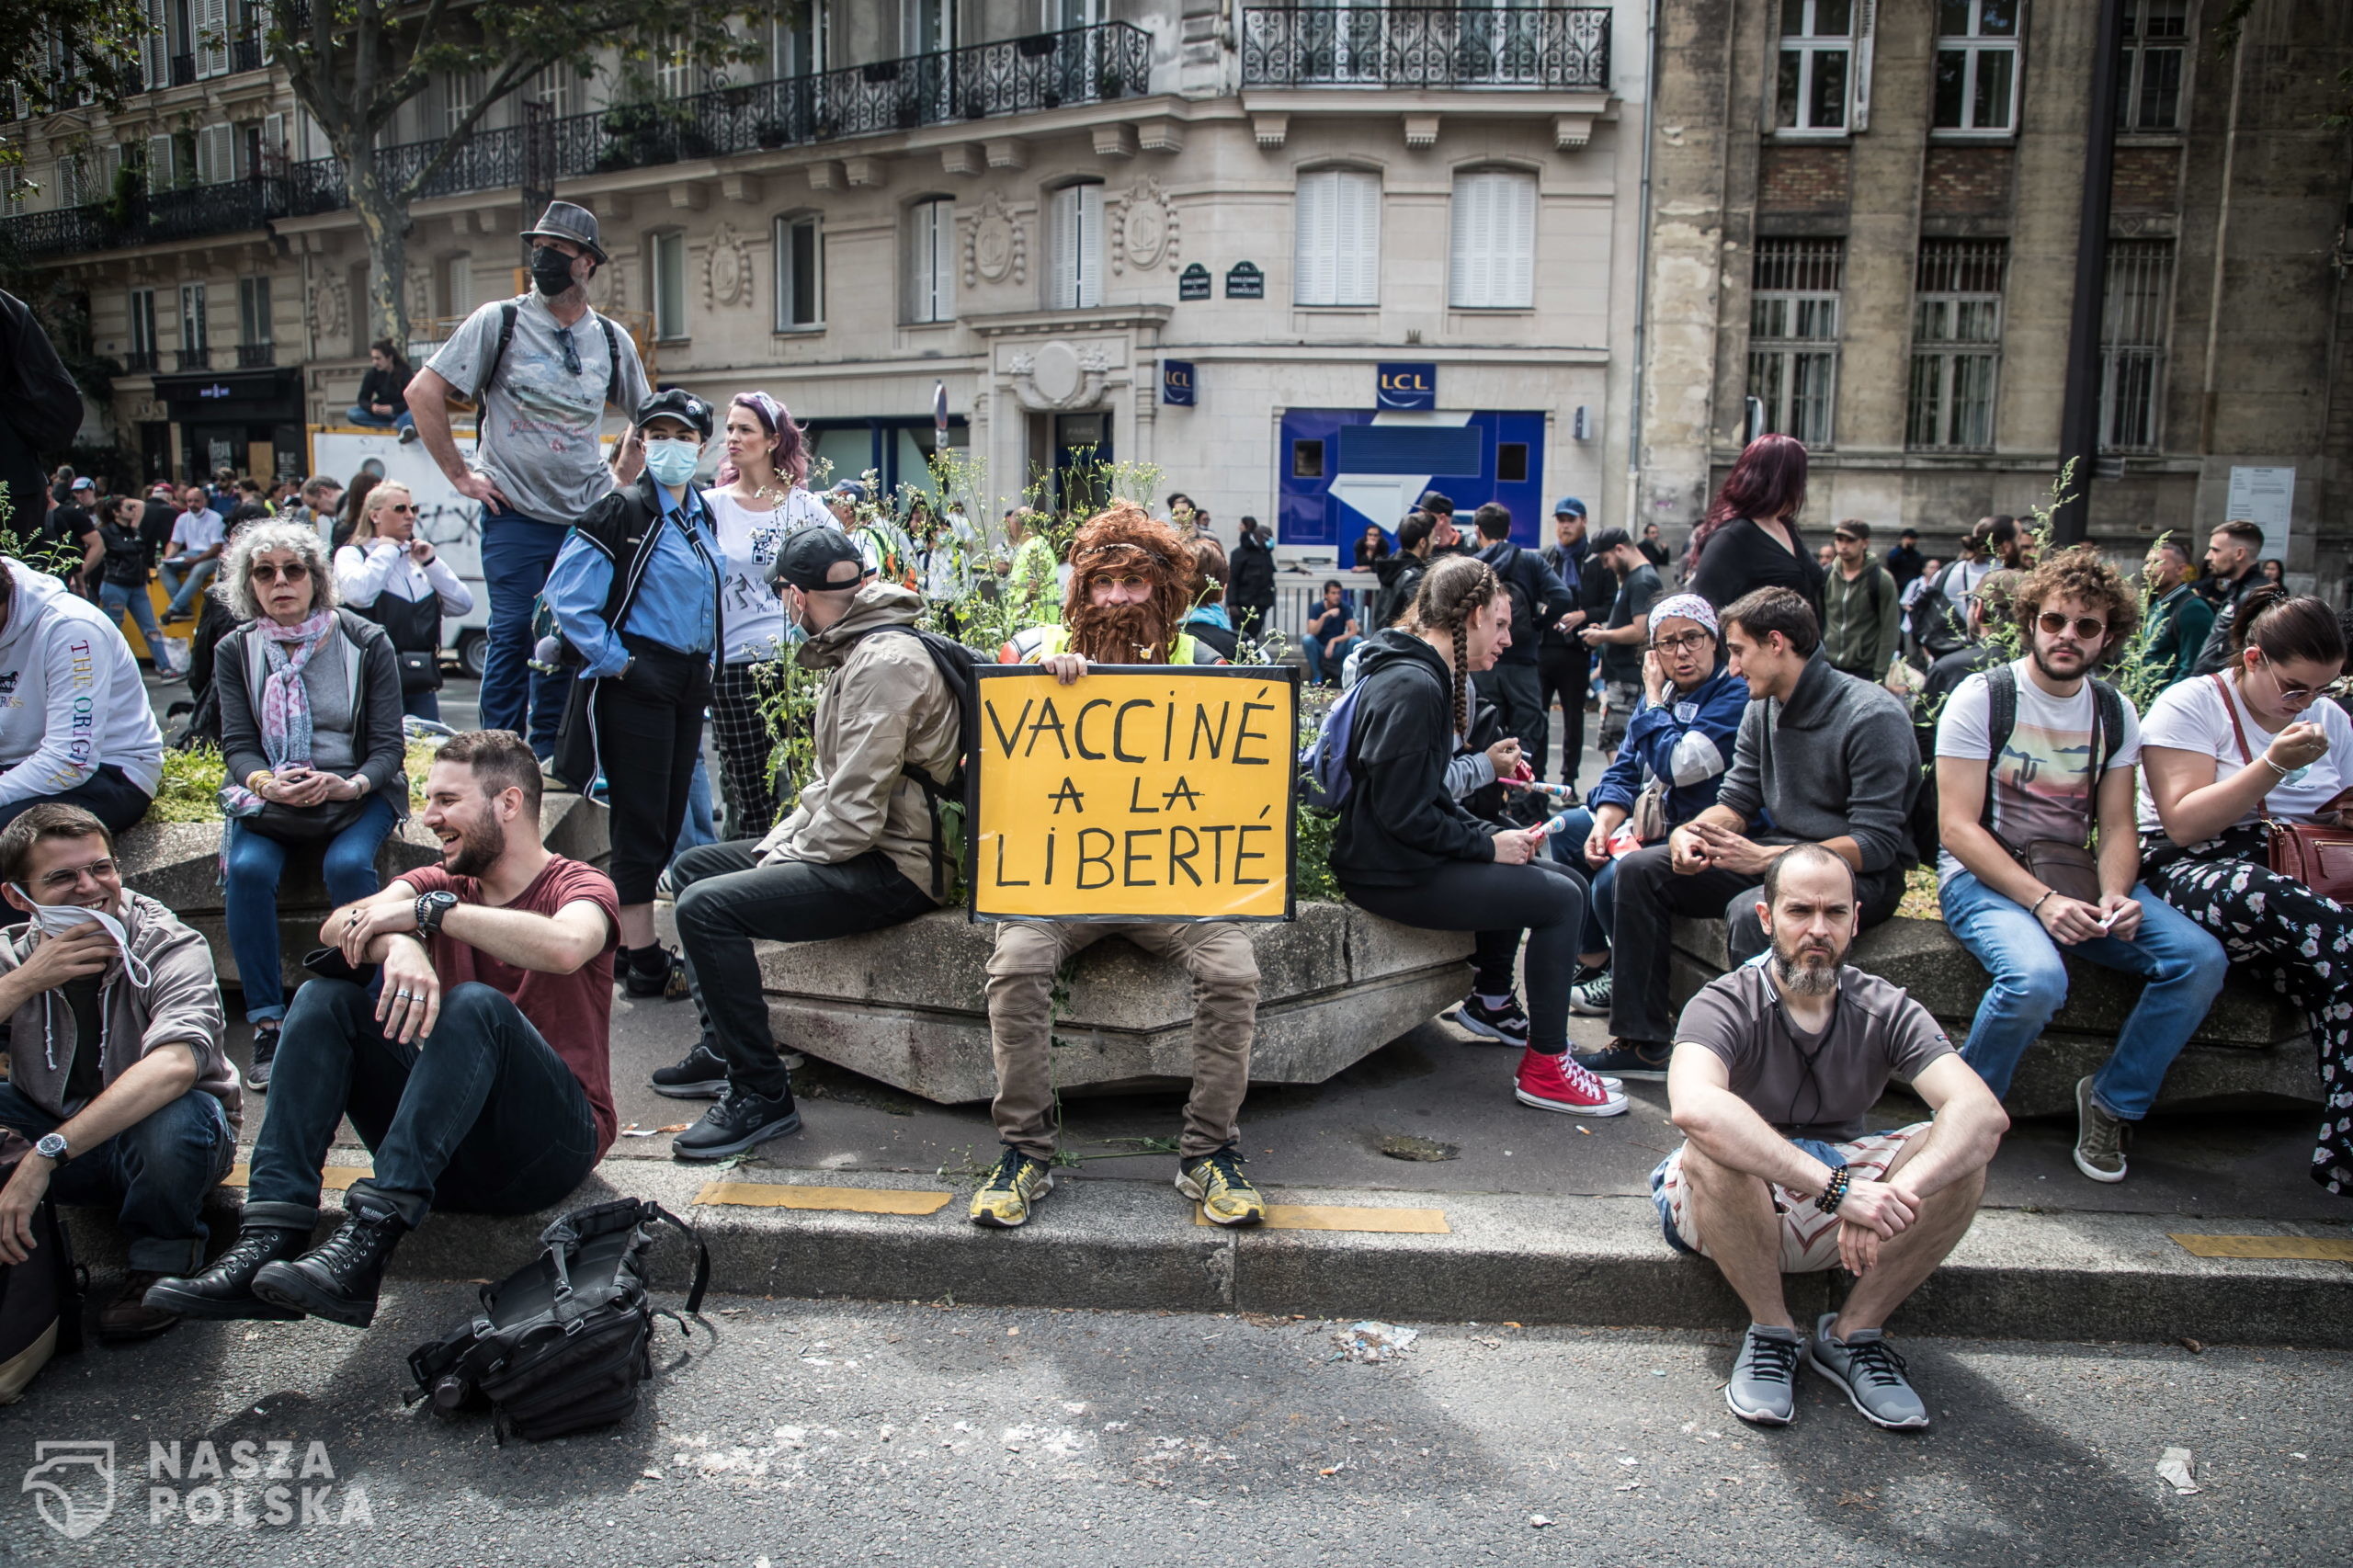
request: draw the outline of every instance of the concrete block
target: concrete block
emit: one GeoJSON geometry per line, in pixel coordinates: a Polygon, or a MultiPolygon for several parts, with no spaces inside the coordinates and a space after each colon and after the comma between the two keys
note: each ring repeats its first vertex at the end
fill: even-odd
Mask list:
{"type": "MultiPolygon", "coordinates": [[[[950,910],[883,931],[816,944],[758,943],[763,982],[777,1038],[801,1051],[943,1104],[988,1098],[995,1088],[983,987],[995,932],[950,910]]],[[[1462,995],[1471,937],[1404,928],[1347,904],[1303,905],[1297,922],[1247,926],[1263,977],[1251,1078],[1259,1083],[1319,1083],[1440,1012],[1462,995]]],[[[1065,1093],[1102,1092],[1181,1083],[1190,1077],[1191,983],[1181,967],[1152,957],[1114,936],[1082,952],[1074,965],[1065,1012],[1056,1027],[1055,1078],[1065,1093]]]]}

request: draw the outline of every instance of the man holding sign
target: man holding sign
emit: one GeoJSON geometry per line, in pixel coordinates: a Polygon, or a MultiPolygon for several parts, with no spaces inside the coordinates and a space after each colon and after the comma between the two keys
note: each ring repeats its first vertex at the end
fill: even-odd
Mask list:
{"type": "MultiPolygon", "coordinates": [[[[1247,1085],[1259,983],[1253,948],[1233,921],[1056,921],[1040,918],[1002,924],[988,968],[987,994],[998,1089],[992,1109],[1005,1152],[970,1209],[973,1224],[1001,1229],[1022,1225],[1052,1185],[1056,1100],[1050,1061],[1055,974],[1072,956],[1106,936],[1120,935],[1148,953],[1184,961],[1196,982],[1192,1086],[1179,1143],[1177,1187],[1219,1225],[1252,1224],[1265,1219],[1265,1201],[1239,1167],[1237,1117],[1247,1085]]],[[[1194,550],[1176,529],[1124,501],[1089,520],[1075,536],[1063,626],[1026,631],[1005,646],[1000,663],[1038,665],[1062,687],[1087,687],[1089,666],[1222,665],[1216,653],[1180,631],[1195,574],[1194,550]]],[[[1245,826],[1218,824],[1215,860],[1200,853],[1204,829],[1131,830],[1120,856],[1122,890],[1176,887],[1179,875],[1244,883],[1245,826]],[[1193,853],[1179,858],[1175,846],[1178,831],[1195,834],[1193,853]]],[[[1150,758],[1192,742],[1176,738],[1172,707],[1149,741],[1129,710],[1159,706],[1139,695],[1093,721],[1104,742],[1087,739],[1091,699],[1074,704],[1072,732],[1063,733],[1058,710],[1029,708],[1024,755],[1036,756],[1040,742],[1079,759],[1150,758]]],[[[1195,788],[1180,775],[1169,791],[1143,790],[1140,773],[1130,779],[1136,811],[1186,808],[1195,788]]],[[[995,888],[1019,886],[1005,867],[1002,835],[993,840],[983,807],[981,876],[995,888]]],[[[984,699],[981,745],[998,734],[1009,759],[1024,723],[1001,728],[984,699]]],[[[1254,716],[1245,710],[1231,733],[1220,715],[1219,750],[1232,758],[1254,716]]],[[[1075,771],[1064,780],[1073,827],[1085,818],[1086,807],[1075,771]]],[[[1063,878],[1073,887],[1108,886],[1094,881],[1066,859],[1063,878]]],[[[1054,881],[1050,861],[1034,868],[1040,887],[1054,881]]],[[[1269,844],[1288,845],[1288,820],[1278,824],[1269,844]]],[[[1114,808],[1097,801],[1097,821],[1114,808]]]]}

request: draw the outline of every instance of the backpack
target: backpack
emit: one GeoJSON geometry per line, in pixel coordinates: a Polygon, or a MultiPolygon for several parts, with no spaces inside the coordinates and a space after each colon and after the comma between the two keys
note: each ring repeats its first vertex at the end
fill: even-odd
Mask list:
{"type": "Polygon", "coordinates": [[[1514,543],[1508,546],[1511,553],[1501,560],[1489,562],[1510,600],[1512,608],[1512,628],[1516,643],[1522,632],[1535,625],[1535,601],[1518,571],[1524,551],[1514,543]]]}
{"type": "Polygon", "coordinates": [[[1953,573],[1965,562],[1956,562],[1946,566],[1918,597],[1910,613],[1906,629],[1930,662],[1965,646],[1967,640],[1957,608],[1946,590],[1953,573]]]}
{"type": "MultiPolygon", "coordinates": [[[[45,1194],[30,1217],[33,1249],[24,1264],[0,1266],[0,1405],[17,1403],[40,1370],[59,1352],[74,1353],[83,1349],[83,1287],[66,1233],[58,1217],[53,1198],[45,1194]]],[[[30,1143],[13,1131],[0,1131],[0,1180],[5,1180],[31,1149],[30,1143]]]]}
{"type": "MultiPolygon", "coordinates": [[[[519,310],[519,300],[511,300],[501,304],[501,324],[495,342],[471,396],[479,407],[501,364],[514,336],[519,310]]],[[[608,379],[605,401],[614,403],[620,390],[618,335],[612,323],[599,312],[595,316],[602,329],[608,353],[608,379]]],[[[623,409],[625,415],[633,415],[633,410],[623,409]]]]}
{"type": "Polygon", "coordinates": [[[1349,795],[1353,781],[1348,764],[1357,700],[1364,687],[1362,680],[1347,689],[1324,715],[1316,737],[1299,753],[1300,801],[1312,809],[1337,813],[1349,795]]]}
{"type": "MultiPolygon", "coordinates": [[[[2018,678],[2015,664],[2005,662],[1984,671],[1988,691],[1988,724],[1987,786],[1981,807],[1979,823],[1991,833],[1994,820],[1994,778],[1998,760],[2015,727],[2018,707],[2018,678]]],[[[2094,693],[2097,721],[2094,734],[2091,774],[2095,815],[2097,788],[2107,762],[2124,744],[2124,699],[2118,688],[2096,677],[2088,677],[2094,693]]],[[[1915,798],[1912,824],[1915,849],[1924,864],[1934,865],[1941,842],[1937,777],[1932,755],[1915,798]]]]}
{"type": "MultiPolygon", "coordinates": [[[[649,1227],[659,1221],[676,1227],[695,1244],[697,1261],[684,1312],[697,1318],[710,1278],[709,1251],[695,1229],[653,1201],[621,1199],[564,1214],[541,1232],[542,1254],[502,1281],[480,1288],[481,1313],[459,1322],[444,1338],[413,1350],[408,1363],[417,1386],[408,1403],[429,1398],[446,1415],[488,1403],[494,1411],[496,1441],[511,1431],[535,1442],[625,1418],[635,1409],[641,1385],[650,1374],[653,1318],[645,1280],[644,1256],[654,1241],[649,1227]]],[[[684,1333],[692,1333],[684,1317],[670,1312],[684,1333]]]]}
{"type": "Polygon", "coordinates": [[[918,639],[956,704],[959,715],[958,759],[948,779],[938,780],[913,767],[903,769],[903,776],[916,783],[926,798],[932,823],[932,897],[940,901],[946,892],[946,817],[954,812],[961,850],[969,760],[978,749],[975,666],[993,664],[992,660],[945,635],[901,623],[887,623],[863,631],[849,641],[849,647],[878,634],[893,631],[918,639]]]}

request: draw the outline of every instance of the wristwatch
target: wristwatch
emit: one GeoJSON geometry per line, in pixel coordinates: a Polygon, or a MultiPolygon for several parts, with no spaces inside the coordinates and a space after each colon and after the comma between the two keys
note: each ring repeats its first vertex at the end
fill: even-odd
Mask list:
{"type": "Polygon", "coordinates": [[[61,1133],[52,1131],[37,1141],[34,1145],[34,1152],[56,1164],[62,1165],[71,1156],[68,1142],[61,1133]]]}
{"type": "Polygon", "coordinates": [[[447,890],[420,893],[415,902],[415,933],[422,939],[437,935],[448,912],[460,902],[456,894],[447,890]]]}

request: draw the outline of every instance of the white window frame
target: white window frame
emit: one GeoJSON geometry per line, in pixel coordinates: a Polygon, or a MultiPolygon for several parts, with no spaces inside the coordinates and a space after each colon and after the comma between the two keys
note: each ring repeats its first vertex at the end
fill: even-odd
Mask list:
{"type": "Polygon", "coordinates": [[[2007,248],[2006,240],[1923,240],[1915,273],[1913,344],[1905,441],[1912,449],[1989,450],[1994,447],[2007,248]]]}
{"type": "Polygon", "coordinates": [[[194,184],[211,185],[230,183],[237,178],[236,163],[237,136],[234,126],[222,122],[199,127],[195,133],[194,184]]]}
{"type": "Polygon", "coordinates": [[[206,283],[199,281],[189,281],[179,284],[178,348],[184,354],[203,354],[209,350],[206,296],[206,283]]]}
{"type": "Polygon", "coordinates": [[[460,125],[487,88],[488,81],[486,71],[478,68],[463,71],[452,71],[444,75],[441,85],[441,106],[442,133],[446,136],[455,134],[460,125]]]}
{"type": "Polygon", "coordinates": [[[1449,305],[1455,310],[1520,311],[1532,309],[1539,187],[1534,174],[1518,169],[1467,170],[1456,176],[1450,209],[1449,305]]]}
{"type": "Polygon", "coordinates": [[[786,80],[821,74],[828,68],[829,7],[825,0],[801,0],[801,21],[796,28],[781,6],[771,21],[770,79],[786,80]]]}
{"type": "Polygon", "coordinates": [[[1783,0],[1784,6],[1797,7],[1798,31],[1781,31],[1775,62],[1776,134],[1782,137],[1841,137],[1857,128],[1859,98],[1859,57],[1857,22],[1867,0],[1783,0]],[[1839,88],[1836,123],[1815,123],[1813,118],[1814,83],[1835,57],[1844,76],[1839,88]],[[1847,29],[1834,33],[1818,29],[1836,24],[1837,9],[1845,7],[1847,29]],[[1794,86],[1786,79],[1794,68],[1794,86]]]}
{"type": "Polygon", "coordinates": [[[690,337],[688,242],[684,230],[673,229],[656,232],[647,237],[649,305],[656,341],[680,342],[690,337]]]}
{"type": "Polygon", "coordinates": [[[822,215],[800,212],[781,215],[775,220],[773,243],[776,287],[774,330],[779,333],[820,332],[824,326],[824,244],[822,215]],[[808,271],[814,274],[807,279],[813,314],[807,319],[795,319],[795,302],[802,270],[796,263],[794,235],[805,231],[810,236],[808,271]]]}
{"type": "Polygon", "coordinates": [[[129,290],[126,296],[126,311],[130,350],[135,358],[143,352],[150,369],[159,366],[161,346],[156,334],[154,290],[152,287],[129,290]]]}
{"type": "Polygon", "coordinates": [[[931,196],[912,203],[907,210],[907,322],[918,324],[947,323],[957,319],[955,199],[948,196],[931,196]]]}
{"type": "Polygon", "coordinates": [[[1380,233],[1384,186],[1380,173],[1348,166],[1303,171],[1296,180],[1293,303],[1304,307],[1365,308],[1378,306],[1381,264],[1380,233]]]}
{"type": "Polygon", "coordinates": [[[2100,449],[2102,452],[2154,453],[2163,448],[2166,367],[2177,252],[2170,239],[2109,240],[2101,334],[2100,449]]]}
{"type": "Polygon", "coordinates": [[[1046,310],[1091,309],[1103,304],[1104,244],[1103,182],[1086,179],[1060,187],[1049,192],[1047,235],[1048,265],[1045,270],[1046,310]]]}
{"type": "Polygon", "coordinates": [[[548,104],[551,117],[561,119],[582,112],[586,82],[571,63],[560,62],[543,68],[532,78],[529,90],[532,96],[548,104]]]}
{"type": "Polygon", "coordinates": [[[1813,448],[1829,448],[1834,442],[1842,310],[1844,239],[1768,239],[1756,241],[1747,362],[1747,392],[1765,405],[1764,431],[1791,435],[1813,448]]]}
{"type": "Polygon", "coordinates": [[[1939,27],[1945,6],[1965,7],[1964,31],[1938,34],[1931,93],[1931,131],[1939,138],[2008,139],[2016,135],[2021,88],[2024,0],[1939,0],[1939,27]],[[2008,92],[1994,94],[2002,101],[1990,108],[1999,119],[1980,121],[1980,89],[1991,71],[2006,71],[2008,92]],[[1947,70],[1958,70],[1960,96],[1957,120],[1944,123],[1938,100],[1947,70]],[[1987,6],[2006,13],[2013,30],[2006,34],[1984,32],[1987,6]]]}
{"type": "Polygon", "coordinates": [[[958,0],[901,0],[900,54],[909,56],[950,52],[957,47],[958,0]],[[931,12],[926,28],[925,11],[931,12]]]}
{"type": "Polygon", "coordinates": [[[2125,0],[2124,61],[2120,62],[2118,130],[2124,134],[2174,135],[2185,130],[2185,112],[2189,101],[2189,74],[2191,61],[2188,16],[2190,0],[2125,0]],[[2143,119],[2140,103],[2146,91],[2152,56],[2171,55],[2173,114],[2164,124],[2143,119]],[[2161,7],[2170,10],[2178,7],[2166,20],[2177,22],[2180,30],[2157,36],[2151,35],[2152,12],[2161,7]]]}
{"type": "Polygon", "coordinates": [[[1107,0],[1040,0],[1041,26],[1045,32],[1058,32],[1102,25],[1107,19],[1107,0]]]}
{"type": "Polygon", "coordinates": [[[61,209],[70,209],[87,204],[93,200],[87,155],[80,152],[71,152],[59,154],[55,166],[56,206],[61,209]]]}
{"type": "Polygon", "coordinates": [[[267,275],[251,275],[239,278],[240,346],[267,346],[275,344],[272,322],[271,278],[267,275]]]}

